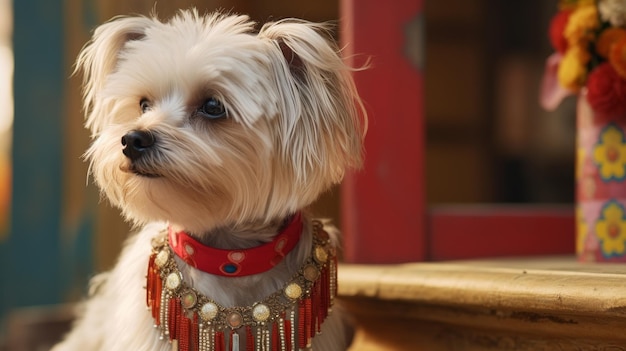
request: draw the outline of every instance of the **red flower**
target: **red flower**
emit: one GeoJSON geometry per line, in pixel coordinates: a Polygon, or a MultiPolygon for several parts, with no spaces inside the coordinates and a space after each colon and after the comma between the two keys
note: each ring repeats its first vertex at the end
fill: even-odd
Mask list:
{"type": "Polygon", "coordinates": [[[615,70],[609,63],[605,62],[596,67],[589,75],[587,83],[588,91],[587,97],[590,105],[595,112],[602,118],[613,118],[617,117],[626,119],[626,80],[622,79],[615,70]]]}
{"type": "Polygon", "coordinates": [[[552,18],[549,29],[549,37],[551,44],[556,51],[562,54],[565,52],[568,47],[568,43],[564,35],[565,28],[568,22],[570,15],[572,11],[564,10],[560,11],[552,18]]]}

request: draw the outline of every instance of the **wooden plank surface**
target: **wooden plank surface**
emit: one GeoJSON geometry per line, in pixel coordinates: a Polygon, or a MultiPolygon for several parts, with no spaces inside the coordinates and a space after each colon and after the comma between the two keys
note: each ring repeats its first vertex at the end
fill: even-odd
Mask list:
{"type": "Polygon", "coordinates": [[[570,260],[547,260],[543,269],[537,268],[543,263],[537,262],[525,264],[521,261],[502,260],[452,263],[419,263],[387,266],[381,265],[343,265],[340,270],[340,292],[341,296],[376,298],[382,300],[397,300],[401,301],[490,308],[516,308],[537,311],[615,314],[626,318],[626,267],[618,265],[586,265],[570,260]]]}
{"type": "Polygon", "coordinates": [[[585,350],[601,349],[611,347],[616,350],[626,349],[626,265],[579,264],[573,257],[555,257],[538,259],[465,261],[442,263],[418,263],[399,265],[344,265],[340,267],[339,292],[343,303],[353,315],[358,327],[353,350],[585,350]]]}

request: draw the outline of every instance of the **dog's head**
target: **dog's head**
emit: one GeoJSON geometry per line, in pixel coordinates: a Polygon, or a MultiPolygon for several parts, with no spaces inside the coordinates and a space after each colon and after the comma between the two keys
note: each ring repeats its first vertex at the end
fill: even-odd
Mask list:
{"type": "Polygon", "coordinates": [[[253,220],[268,220],[285,216],[309,204],[331,185],[340,181],[347,167],[357,167],[361,164],[363,139],[366,126],[365,114],[350,75],[352,69],[344,64],[323,25],[297,20],[285,20],[266,24],[256,34],[253,23],[247,17],[217,13],[203,16],[193,10],[181,12],[166,23],[149,17],[119,17],[99,27],[78,58],[77,67],[84,75],[84,103],[87,114],[87,126],[92,132],[93,142],[86,154],[95,181],[113,204],[119,207],[128,218],[138,224],[154,220],[167,220],[197,233],[221,224],[253,220]]]}

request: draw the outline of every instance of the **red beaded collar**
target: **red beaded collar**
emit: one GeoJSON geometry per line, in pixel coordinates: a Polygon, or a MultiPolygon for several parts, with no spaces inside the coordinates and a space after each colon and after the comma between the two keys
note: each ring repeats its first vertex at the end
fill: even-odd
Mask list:
{"type": "Polygon", "coordinates": [[[295,247],[300,238],[303,226],[300,213],[296,213],[284,230],[275,237],[272,241],[253,248],[233,250],[212,248],[199,242],[183,231],[176,232],[171,226],[168,228],[169,244],[173,252],[188,264],[209,274],[236,277],[258,274],[269,270],[281,262],[286,255],[295,247]]]}

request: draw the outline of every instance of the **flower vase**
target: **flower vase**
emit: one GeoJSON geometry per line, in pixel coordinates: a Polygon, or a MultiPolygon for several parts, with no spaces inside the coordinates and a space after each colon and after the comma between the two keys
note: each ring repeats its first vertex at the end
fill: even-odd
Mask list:
{"type": "Polygon", "coordinates": [[[584,88],[578,97],[577,108],[577,144],[576,167],[576,222],[577,233],[576,248],[579,261],[586,262],[626,262],[626,115],[600,116],[590,107],[587,97],[587,92],[584,88]]]}

